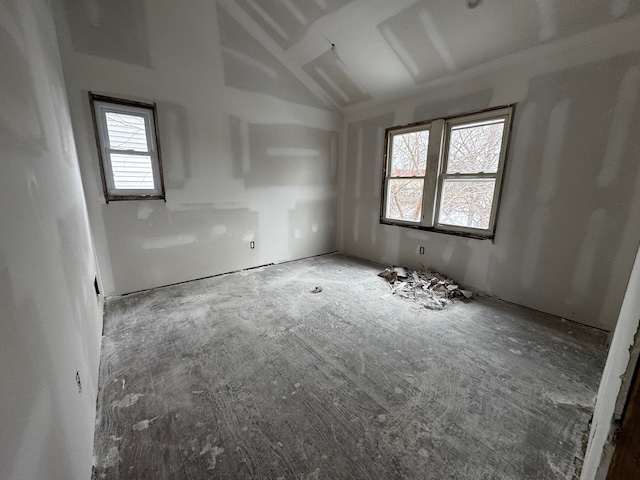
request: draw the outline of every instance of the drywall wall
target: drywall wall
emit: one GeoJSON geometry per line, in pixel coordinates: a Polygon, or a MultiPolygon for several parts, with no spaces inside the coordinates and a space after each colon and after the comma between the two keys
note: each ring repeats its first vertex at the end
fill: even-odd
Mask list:
{"type": "Polygon", "coordinates": [[[0,0],[0,57],[4,61],[0,73],[0,156],[1,169],[0,182],[0,477],[4,480],[85,480],[91,476],[92,453],[102,314],[94,289],[96,266],[52,15],[46,0],[0,0]]]}
{"type": "Polygon", "coordinates": [[[233,2],[194,1],[186,9],[183,2],[116,2],[98,0],[78,6],[76,1],[58,0],[55,5],[61,53],[92,228],[106,293],[115,295],[254,266],[335,251],[337,224],[337,167],[342,116],[325,105],[324,101],[282,63],[277,44],[265,42],[255,21],[233,2]],[[88,91],[157,103],[160,142],[167,194],[165,201],[124,201],[105,204],[87,95],[88,91]],[[122,41],[131,46],[131,52],[123,52],[122,41]],[[131,23],[135,13],[136,29],[125,28],[131,23]]]}
{"type": "Polygon", "coordinates": [[[503,299],[600,328],[613,330],[640,237],[640,161],[640,137],[632,133],[632,125],[640,124],[640,59],[637,23],[623,22],[610,26],[450,76],[425,87],[425,93],[400,101],[345,111],[347,144],[344,148],[345,161],[341,166],[341,200],[339,246],[343,251],[380,262],[415,267],[423,265],[442,271],[461,283],[503,299]],[[379,224],[383,136],[386,127],[457,114],[510,103],[517,103],[494,242],[379,224]],[[424,256],[419,254],[419,246],[425,246],[424,256]]]}
{"type": "Polygon", "coordinates": [[[624,298],[617,324],[613,335],[609,352],[599,389],[590,431],[589,440],[582,469],[581,480],[605,479],[613,451],[611,441],[611,434],[615,431],[616,425],[615,421],[619,420],[622,410],[617,410],[617,405],[623,405],[627,398],[628,392],[628,385],[633,376],[637,351],[640,346],[639,338],[640,316],[640,249],[634,263],[629,282],[624,298]],[[629,355],[635,349],[636,356],[629,355]]]}

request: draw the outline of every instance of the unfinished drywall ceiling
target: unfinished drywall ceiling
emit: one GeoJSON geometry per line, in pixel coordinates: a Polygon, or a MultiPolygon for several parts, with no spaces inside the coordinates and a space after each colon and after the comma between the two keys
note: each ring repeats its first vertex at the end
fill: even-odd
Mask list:
{"type": "Polygon", "coordinates": [[[0,55],[4,62],[0,74],[0,157],[3,169],[0,180],[0,400],[0,478],[6,480],[87,479],[91,476],[93,439],[102,318],[102,309],[93,287],[97,272],[55,31],[49,2],[42,0],[1,0],[0,5],[0,55]]]}
{"type": "MultiPolygon", "coordinates": [[[[237,5],[198,0],[185,8],[182,2],[144,2],[144,23],[149,43],[140,40],[149,50],[151,65],[146,67],[88,52],[79,53],[74,46],[74,31],[82,31],[92,38],[95,33],[73,23],[89,21],[72,15],[73,10],[60,1],[56,5],[60,45],[90,215],[106,293],[124,293],[259,265],[334,251],[337,225],[337,169],[341,115],[329,109],[324,99],[308,88],[298,75],[285,67],[280,56],[261,45],[262,39],[236,18],[242,11],[237,5]],[[104,202],[88,99],[88,91],[157,103],[159,135],[165,177],[166,201],[104,202]]],[[[128,15],[129,7],[113,6],[112,18],[128,15]]]]}
{"type": "Polygon", "coordinates": [[[303,68],[306,73],[317,82],[332,99],[336,103],[341,106],[354,105],[371,98],[367,92],[350,77],[345,65],[340,59],[336,50],[332,47],[323,54],[306,64],[303,68]]]}
{"type": "Polygon", "coordinates": [[[310,25],[320,18],[330,13],[353,0],[286,0],[279,2],[274,2],[270,0],[239,0],[239,5],[246,12],[283,48],[291,47],[303,37],[310,25]]]}
{"type": "Polygon", "coordinates": [[[636,160],[640,155],[640,141],[629,130],[640,121],[640,37],[634,22],[628,22],[625,30],[603,31],[602,37],[587,45],[579,40],[562,50],[549,50],[545,55],[526,60],[516,67],[506,68],[418,96],[355,112],[347,116],[348,136],[341,191],[341,231],[339,244],[344,251],[389,264],[427,265],[443,272],[462,283],[507,300],[611,331],[614,326],[640,235],[638,199],[640,192],[640,170],[636,160]],[[515,118],[494,242],[471,239],[379,224],[383,136],[384,128],[516,102],[515,118]]]}
{"type": "Polygon", "coordinates": [[[288,69],[222,8],[218,8],[217,11],[224,65],[225,85],[253,92],[259,92],[292,102],[321,108],[325,107],[322,101],[297,79],[288,69]]]}
{"type": "Polygon", "coordinates": [[[343,110],[358,105],[376,103],[417,93],[425,84],[468,69],[543,45],[555,43],[572,36],[640,14],[640,0],[539,0],[524,2],[505,0],[486,0],[478,3],[465,0],[397,0],[393,2],[382,0],[321,1],[315,0],[270,1],[266,0],[219,0],[234,11],[234,16],[258,36],[271,52],[280,56],[289,68],[303,78],[308,86],[314,84],[323,91],[333,104],[343,110]]]}

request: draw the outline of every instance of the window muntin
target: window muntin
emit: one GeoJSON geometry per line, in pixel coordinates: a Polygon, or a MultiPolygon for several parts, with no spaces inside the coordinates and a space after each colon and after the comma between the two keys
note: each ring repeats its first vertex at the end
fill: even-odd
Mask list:
{"type": "Polygon", "coordinates": [[[153,199],[164,199],[164,194],[161,166],[156,131],[155,104],[145,104],[95,95],[90,95],[100,159],[101,171],[106,200],[153,199]]]}
{"type": "Polygon", "coordinates": [[[508,106],[475,114],[445,119],[438,119],[406,127],[394,127],[387,129],[384,198],[381,222],[488,238],[493,236],[505,157],[508,144],[513,106],[508,106]],[[395,142],[409,133],[414,134],[427,131],[431,138],[427,141],[428,159],[425,164],[425,170],[411,171],[412,175],[405,177],[398,175],[395,142]],[[398,214],[398,208],[394,208],[398,196],[397,189],[398,180],[413,182],[406,185],[400,198],[404,212],[410,212],[411,216],[398,214]],[[413,194],[403,193],[408,188],[413,194]]]}

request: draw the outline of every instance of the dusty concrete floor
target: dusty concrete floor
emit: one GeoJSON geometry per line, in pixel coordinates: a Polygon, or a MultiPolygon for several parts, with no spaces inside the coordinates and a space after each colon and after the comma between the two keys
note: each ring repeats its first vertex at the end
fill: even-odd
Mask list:
{"type": "Polygon", "coordinates": [[[461,302],[443,311],[429,311],[398,297],[380,298],[390,290],[376,274],[380,267],[340,255],[330,255],[158,289],[107,301],[95,448],[95,478],[124,479],[198,479],[202,478],[311,479],[573,479],[581,463],[581,453],[606,352],[603,334],[559,319],[489,299],[461,302]],[[318,284],[324,288],[320,294],[309,293],[318,284]]]}

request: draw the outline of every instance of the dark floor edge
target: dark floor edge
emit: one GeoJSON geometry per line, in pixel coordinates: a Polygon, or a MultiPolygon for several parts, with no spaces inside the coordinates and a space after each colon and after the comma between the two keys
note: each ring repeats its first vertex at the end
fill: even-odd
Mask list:
{"type": "MultiPolygon", "coordinates": [[[[331,255],[342,252],[336,251],[327,252],[322,254],[315,255],[277,262],[273,262],[249,267],[242,269],[235,270],[206,276],[158,286],[146,289],[143,289],[116,295],[105,296],[105,300],[122,297],[155,290],[184,284],[217,277],[253,270],[270,266],[286,264],[311,258],[314,258],[331,255]]],[[[345,254],[345,256],[351,256],[349,255],[345,254]]]]}

